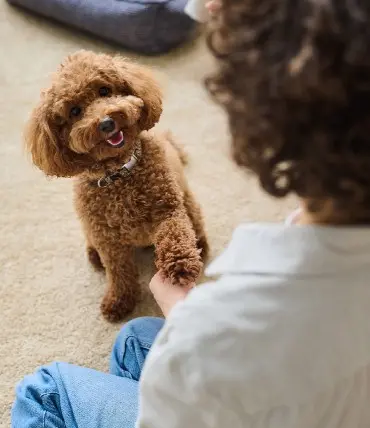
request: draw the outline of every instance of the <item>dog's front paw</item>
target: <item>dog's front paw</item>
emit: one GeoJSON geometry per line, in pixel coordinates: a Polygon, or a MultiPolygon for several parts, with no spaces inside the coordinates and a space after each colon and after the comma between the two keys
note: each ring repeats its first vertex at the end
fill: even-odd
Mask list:
{"type": "Polygon", "coordinates": [[[126,295],[118,296],[111,292],[108,292],[104,297],[101,306],[101,311],[104,317],[108,322],[115,323],[122,321],[133,311],[136,305],[138,299],[137,296],[131,295],[126,295]]]}
{"type": "Polygon", "coordinates": [[[196,282],[203,268],[203,264],[200,256],[198,251],[195,251],[193,255],[187,257],[174,259],[175,260],[168,260],[165,264],[157,266],[163,273],[172,283],[181,285],[182,286],[186,286],[192,283],[196,282]]]}

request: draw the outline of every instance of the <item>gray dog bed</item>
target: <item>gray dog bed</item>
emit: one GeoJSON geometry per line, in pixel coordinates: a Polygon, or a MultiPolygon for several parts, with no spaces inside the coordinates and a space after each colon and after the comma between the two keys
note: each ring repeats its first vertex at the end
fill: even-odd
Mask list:
{"type": "Polygon", "coordinates": [[[195,25],[194,21],[185,14],[184,9],[188,0],[8,0],[9,3],[26,8],[37,13],[83,30],[119,44],[129,49],[139,52],[149,54],[163,53],[178,45],[189,38],[195,25]]]}

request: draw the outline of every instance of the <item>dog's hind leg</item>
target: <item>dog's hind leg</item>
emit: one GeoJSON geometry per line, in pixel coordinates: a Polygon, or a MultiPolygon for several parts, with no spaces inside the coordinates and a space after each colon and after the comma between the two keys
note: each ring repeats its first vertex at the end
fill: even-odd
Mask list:
{"type": "Polygon", "coordinates": [[[86,251],[88,260],[96,271],[103,271],[106,269],[105,268],[102,262],[100,255],[93,242],[91,234],[89,228],[84,224],[83,223],[84,228],[86,243],[86,251]]]}
{"type": "Polygon", "coordinates": [[[102,263],[100,256],[98,252],[93,246],[89,245],[87,247],[87,253],[88,259],[93,267],[98,271],[104,271],[105,269],[102,263]]]}

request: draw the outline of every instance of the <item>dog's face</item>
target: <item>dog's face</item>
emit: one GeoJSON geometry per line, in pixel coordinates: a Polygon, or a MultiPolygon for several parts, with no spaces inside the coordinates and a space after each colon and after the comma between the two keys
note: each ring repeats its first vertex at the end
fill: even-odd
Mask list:
{"type": "Polygon", "coordinates": [[[161,93],[155,81],[145,69],[122,58],[84,51],[80,51],[66,59],[54,77],[51,87],[42,94],[40,103],[32,113],[26,133],[26,143],[35,164],[48,175],[68,177],[78,174],[100,161],[130,152],[140,131],[151,129],[159,119],[162,111],[161,93]]]}

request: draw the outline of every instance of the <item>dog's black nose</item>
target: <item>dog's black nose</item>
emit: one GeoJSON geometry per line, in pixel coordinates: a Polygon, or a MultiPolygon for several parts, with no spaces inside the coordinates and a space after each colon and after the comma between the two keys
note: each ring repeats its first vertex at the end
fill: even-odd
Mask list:
{"type": "Polygon", "coordinates": [[[104,132],[105,133],[109,133],[115,130],[115,121],[109,117],[106,117],[100,122],[99,127],[100,131],[104,132]]]}

